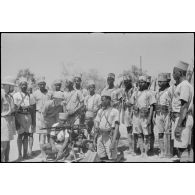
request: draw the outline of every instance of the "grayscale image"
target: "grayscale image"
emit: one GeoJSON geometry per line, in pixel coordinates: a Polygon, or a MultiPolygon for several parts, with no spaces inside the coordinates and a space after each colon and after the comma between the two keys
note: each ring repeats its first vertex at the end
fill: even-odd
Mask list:
{"type": "Polygon", "coordinates": [[[104,163],[115,162],[194,162],[194,154],[193,131],[194,123],[193,119],[194,113],[194,33],[189,33],[1,33],[1,162],[58,162],[71,163],[76,162],[100,162],[104,163]]]}

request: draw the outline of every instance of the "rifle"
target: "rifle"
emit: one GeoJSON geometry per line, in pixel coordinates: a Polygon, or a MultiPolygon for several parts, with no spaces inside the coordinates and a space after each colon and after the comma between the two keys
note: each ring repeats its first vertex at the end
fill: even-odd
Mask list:
{"type": "Polygon", "coordinates": [[[84,124],[81,124],[77,125],[65,125],[53,127],[43,128],[39,129],[42,130],[52,130],[59,131],[67,129],[70,130],[80,130],[86,128],[86,125],[84,124]]]}

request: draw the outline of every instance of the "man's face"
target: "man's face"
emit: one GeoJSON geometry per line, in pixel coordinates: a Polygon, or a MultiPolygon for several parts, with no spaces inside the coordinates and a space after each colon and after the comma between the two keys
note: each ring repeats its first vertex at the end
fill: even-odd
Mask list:
{"type": "Polygon", "coordinates": [[[160,88],[164,88],[166,86],[167,82],[165,81],[158,81],[158,84],[160,88]]]}
{"type": "Polygon", "coordinates": [[[181,76],[180,71],[175,67],[174,66],[173,73],[173,77],[175,81],[179,80],[181,76]]]}
{"type": "Polygon", "coordinates": [[[25,82],[21,83],[20,87],[22,91],[26,92],[27,90],[27,84],[28,83],[25,82]]]}
{"type": "Polygon", "coordinates": [[[140,82],[139,80],[139,86],[140,90],[144,90],[147,86],[147,83],[145,81],[141,80],[140,82]]]}
{"type": "Polygon", "coordinates": [[[114,78],[110,77],[107,78],[107,83],[109,86],[114,84],[114,78]]]}
{"type": "Polygon", "coordinates": [[[101,103],[103,107],[107,107],[109,105],[110,101],[107,97],[103,96],[101,98],[101,103]]]}
{"type": "Polygon", "coordinates": [[[55,89],[56,91],[60,91],[61,87],[61,85],[62,84],[59,83],[55,84],[55,89]]]}
{"type": "Polygon", "coordinates": [[[65,83],[65,87],[68,89],[72,87],[73,87],[73,83],[69,81],[68,81],[65,83]]]}
{"type": "Polygon", "coordinates": [[[63,100],[63,99],[58,98],[54,98],[54,101],[56,106],[61,105],[61,104],[63,100]]]}
{"type": "Polygon", "coordinates": [[[94,93],[95,89],[95,85],[90,85],[88,88],[90,94],[93,93],[94,93]]]}
{"type": "Polygon", "coordinates": [[[45,90],[46,84],[45,82],[42,82],[38,84],[38,85],[40,89],[41,90],[45,90]]]}
{"type": "Polygon", "coordinates": [[[124,80],[124,84],[125,88],[130,87],[128,88],[132,88],[132,81],[130,80],[124,80]]]}
{"type": "Polygon", "coordinates": [[[81,78],[77,77],[73,80],[75,81],[75,85],[76,87],[80,87],[81,85],[81,78]]]}

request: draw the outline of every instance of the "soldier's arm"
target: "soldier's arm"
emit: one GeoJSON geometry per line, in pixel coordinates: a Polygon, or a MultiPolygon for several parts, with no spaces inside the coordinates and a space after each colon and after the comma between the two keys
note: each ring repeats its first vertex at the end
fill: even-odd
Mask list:
{"type": "Polygon", "coordinates": [[[180,116],[177,124],[177,127],[182,127],[182,124],[186,117],[188,109],[188,103],[186,101],[182,100],[180,100],[181,102],[180,116]]]}

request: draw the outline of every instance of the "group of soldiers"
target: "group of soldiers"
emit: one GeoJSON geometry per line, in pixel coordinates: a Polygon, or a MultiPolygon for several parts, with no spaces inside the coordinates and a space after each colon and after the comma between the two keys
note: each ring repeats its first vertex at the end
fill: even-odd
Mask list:
{"type": "Polygon", "coordinates": [[[84,124],[88,127],[85,136],[92,140],[92,145],[101,160],[117,161],[118,147],[120,140],[120,127],[122,123],[126,126],[129,148],[128,152],[132,155],[140,155],[145,159],[154,149],[154,143],[158,143],[159,155],[160,158],[170,157],[175,157],[179,160],[185,149],[191,145],[191,140],[193,125],[193,114],[194,109],[193,96],[194,95],[193,88],[187,79],[188,64],[184,62],[180,61],[174,66],[172,75],[176,83],[170,86],[171,77],[171,73],[160,73],[158,76],[158,90],[151,90],[151,77],[145,75],[139,77],[137,84],[133,83],[131,75],[124,75],[121,87],[115,87],[115,74],[109,73],[107,77],[107,86],[102,90],[101,94],[97,94],[95,81],[92,80],[88,81],[87,89],[82,88],[82,79],[81,75],[77,75],[65,78],[65,91],[61,91],[62,80],[55,80],[55,91],[50,91],[46,89],[46,83],[44,78],[40,78],[37,82],[39,89],[33,92],[29,88],[26,78],[21,78],[19,82],[20,91],[14,93],[15,82],[12,77],[6,77],[1,83],[2,87],[1,92],[1,162],[9,162],[10,143],[17,130],[18,161],[31,158],[33,157],[33,136],[35,132],[39,134],[39,140],[42,159],[45,159],[48,151],[53,151],[60,159],[70,140],[70,133],[66,128],[56,132],[52,128],[68,124],[72,124],[77,125],[84,124]]]}

